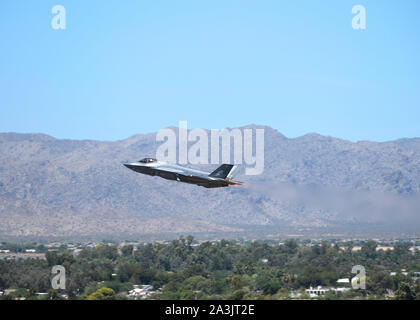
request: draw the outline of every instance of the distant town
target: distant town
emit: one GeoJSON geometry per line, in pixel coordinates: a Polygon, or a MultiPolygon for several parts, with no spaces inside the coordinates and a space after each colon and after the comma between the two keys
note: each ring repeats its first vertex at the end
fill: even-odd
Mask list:
{"type": "Polygon", "coordinates": [[[301,239],[271,240],[197,240],[190,236],[175,239],[149,242],[124,241],[120,242],[106,240],[94,242],[9,243],[3,241],[0,246],[0,299],[31,300],[79,299],[96,300],[132,299],[136,300],[151,299],[308,299],[420,299],[420,238],[400,239],[317,239],[309,240],[301,239]],[[64,271],[58,288],[54,288],[53,266],[62,266],[64,271]]]}

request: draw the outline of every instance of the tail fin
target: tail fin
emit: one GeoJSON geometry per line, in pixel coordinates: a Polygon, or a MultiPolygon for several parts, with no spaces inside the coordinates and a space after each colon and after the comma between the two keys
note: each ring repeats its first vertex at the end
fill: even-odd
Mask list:
{"type": "Polygon", "coordinates": [[[229,179],[233,177],[234,173],[238,167],[237,165],[227,164],[223,164],[219,167],[209,175],[211,177],[225,179],[229,179]]]}

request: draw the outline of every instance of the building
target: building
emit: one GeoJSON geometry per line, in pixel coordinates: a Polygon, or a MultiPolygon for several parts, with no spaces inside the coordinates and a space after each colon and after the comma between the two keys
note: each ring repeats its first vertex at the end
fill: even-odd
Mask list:
{"type": "Polygon", "coordinates": [[[318,286],[315,288],[312,287],[312,286],[304,291],[312,297],[317,297],[325,295],[328,291],[330,291],[334,293],[343,292],[350,290],[350,288],[340,287],[326,287],[318,286]]]}
{"type": "Polygon", "coordinates": [[[5,295],[9,295],[17,290],[18,289],[5,289],[3,293],[5,295]]]}
{"type": "Polygon", "coordinates": [[[339,279],[338,278],[337,283],[345,284],[349,284],[350,283],[350,279],[348,278],[341,278],[343,279],[339,279]]]}
{"type": "Polygon", "coordinates": [[[83,249],[74,249],[72,253],[74,255],[72,256],[76,258],[83,249]]]}
{"type": "Polygon", "coordinates": [[[140,289],[138,285],[133,285],[133,289],[128,292],[128,296],[133,298],[135,299],[139,299],[137,298],[143,299],[148,297],[154,293],[153,288],[151,285],[142,285],[140,289]]]}
{"type": "Polygon", "coordinates": [[[391,299],[395,297],[395,296],[394,292],[390,289],[386,289],[386,293],[385,296],[384,294],[385,298],[391,299]]]}

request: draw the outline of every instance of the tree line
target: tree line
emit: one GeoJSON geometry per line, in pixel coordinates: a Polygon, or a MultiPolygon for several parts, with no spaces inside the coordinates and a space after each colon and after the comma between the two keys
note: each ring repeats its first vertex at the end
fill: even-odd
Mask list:
{"type": "Polygon", "coordinates": [[[62,299],[64,294],[69,299],[127,299],[127,293],[134,285],[151,284],[156,292],[148,298],[158,299],[291,299],[294,292],[301,292],[300,298],[309,298],[303,291],[311,286],[337,286],[337,279],[355,277],[351,272],[353,266],[362,265],[366,271],[366,290],[350,290],[344,293],[326,294],[323,299],[344,299],[365,298],[382,299],[391,291],[395,293],[395,299],[420,299],[420,282],[413,276],[413,272],[420,271],[420,251],[410,252],[410,244],[403,242],[396,243],[393,250],[377,250],[377,243],[371,240],[364,243],[360,251],[352,251],[352,242],[348,243],[344,248],[326,242],[306,247],[294,239],[290,239],[281,244],[273,245],[256,241],[245,245],[226,240],[196,244],[192,236],[178,238],[168,243],[150,243],[134,248],[132,244],[122,246],[102,244],[92,248],[85,248],[76,256],[65,250],[45,252],[46,259],[0,260],[0,291],[10,288],[17,289],[12,294],[0,296],[2,300],[22,297],[28,299],[62,299]],[[55,290],[51,288],[51,268],[55,265],[63,265],[66,271],[66,289],[55,290]],[[39,296],[40,291],[46,295],[39,296]],[[391,270],[397,274],[391,275],[391,270]]]}

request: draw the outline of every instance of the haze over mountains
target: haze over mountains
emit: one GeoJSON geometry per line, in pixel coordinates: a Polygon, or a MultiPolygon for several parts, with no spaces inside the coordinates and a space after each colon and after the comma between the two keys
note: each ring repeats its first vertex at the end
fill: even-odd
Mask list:
{"type": "MultiPolygon", "coordinates": [[[[311,133],[291,140],[270,127],[252,125],[247,128],[265,128],[265,161],[263,174],[256,176],[246,176],[242,170],[237,179],[246,183],[245,187],[210,189],[137,174],[121,165],[125,161],[135,161],[148,156],[155,157],[157,147],[162,143],[156,142],[155,134],[135,135],[124,140],[109,142],[85,140],[64,140],[41,134],[0,133],[0,238],[97,237],[122,237],[126,239],[155,234],[227,233],[242,234],[265,226],[274,230],[341,230],[373,229],[383,227],[390,230],[416,232],[420,230],[420,138],[404,139],[383,143],[363,141],[355,143],[311,133]]],[[[195,168],[211,171],[218,165],[189,165],[195,168]]]]}

